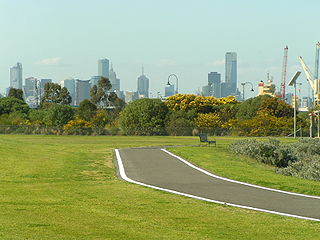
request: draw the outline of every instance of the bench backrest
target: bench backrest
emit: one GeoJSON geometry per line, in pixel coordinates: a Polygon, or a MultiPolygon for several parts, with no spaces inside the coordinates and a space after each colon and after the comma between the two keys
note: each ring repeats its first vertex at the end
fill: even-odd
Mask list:
{"type": "Polygon", "coordinates": [[[199,134],[200,142],[207,142],[208,140],[207,134],[199,134]]]}

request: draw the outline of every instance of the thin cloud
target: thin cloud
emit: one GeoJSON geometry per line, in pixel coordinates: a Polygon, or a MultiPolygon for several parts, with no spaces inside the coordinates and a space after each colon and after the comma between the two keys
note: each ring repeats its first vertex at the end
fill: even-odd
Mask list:
{"type": "Polygon", "coordinates": [[[158,65],[163,66],[175,66],[177,64],[176,61],[169,59],[161,59],[158,64],[158,65]]]}
{"type": "Polygon", "coordinates": [[[62,59],[58,57],[53,57],[55,58],[51,58],[43,59],[41,60],[36,63],[38,65],[55,65],[61,62],[62,59]]]}
{"type": "Polygon", "coordinates": [[[208,63],[209,66],[215,66],[213,67],[219,66],[223,66],[225,63],[225,59],[219,59],[221,60],[216,60],[208,63]]]}

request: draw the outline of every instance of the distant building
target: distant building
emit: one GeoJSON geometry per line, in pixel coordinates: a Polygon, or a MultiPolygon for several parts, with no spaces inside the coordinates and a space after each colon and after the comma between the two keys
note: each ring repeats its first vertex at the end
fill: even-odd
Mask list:
{"type": "Polygon", "coordinates": [[[109,78],[109,60],[105,58],[103,59],[98,60],[98,75],[101,76],[106,77],[104,78],[109,78]]]}
{"type": "Polygon", "coordinates": [[[93,85],[98,85],[98,81],[100,80],[101,76],[92,76],[90,80],[91,87],[95,86],[93,85]]]}
{"type": "Polygon", "coordinates": [[[37,85],[37,79],[33,77],[30,77],[25,79],[25,84],[23,88],[25,98],[26,97],[30,96],[34,96],[36,95],[37,85]]]}
{"type": "Polygon", "coordinates": [[[126,91],[125,94],[125,102],[128,103],[133,101],[139,99],[139,97],[138,92],[130,91],[126,91]]]}
{"type": "Polygon", "coordinates": [[[41,79],[39,82],[39,95],[42,96],[44,92],[44,88],[46,83],[52,83],[52,79],[41,79]]]}
{"type": "Polygon", "coordinates": [[[202,89],[201,95],[206,97],[209,96],[213,96],[213,87],[210,85],[205,85],[207,86],[203,86],[202,89]]]}
{"type": "Polygon", "coordinates": [[[169,97],[175,95],[175,85],[171,84],[172,85],[166,85],[165,90],[165,97],[169,97]]]}
{"type": "Polygon", "coordinates": [[[221,74],[217,72],[212,72],[208,74],[208,86],[211,86],[211,91],[213,92],[209,95],[207,96],[213,96],[217,98],[221,98],[221,74]]]}
{"type": "Polygon", "coordinates": [[[66,87],[72,99],[71,105],[75,105],[75,79],[68,79],[61,81],[61,87],[66,87]]]}
{"type": "Polygon", "coordinates": [[[76,79],[75,82],[75,96],[74,105],[79,106],[80,102],[81,102],[86,99],[90,99],[90,89],[91,87],[90,80],[82,80],[76,79]]]}
{"type": "Polygon", "coordinates": [[[10,87],[12,88],[21,89],[22,91],[22,64],[18,62],[16,65],[11,68],[10,69],[10,87]]]}
{"type": "Polygon", "coordinates": [[[291,93],[286,93],[285,98],[285,102],[289,104],[290,105],[292,105],[292,98],[293,94],[291,93]]]}
{"type": "Polygon", "coordinates": [[[149,98],[149,79],[145,76],[144,71],[142,68],[142,74],[139,78],[138,76],[137,86],[137,90],[139,97],[140,95],[146,98],[149,98]]]}
{"type": "Polygon", "coordinates": [[[35,97],[37,96],[37,79],[33,77],[30,77],[25,79],[24,94],[25,98],[32,96],[35,97]]]}
{"type": "Polygon", "coordinates": [[[224,89],[222,97],[226,97],[231,95],[234,96],[238,95],[237,82],[237,53],[235,52],[227,52],[225,56],[225,82],[224,89]]]}
{"type": "Polygon", "coordinates": [[[120,91],[120,79],[118,79],[114,70],[112,64],[111,65],[109,77],[110,82],[112,86],[111,91],[114,92],[119,93],[120,91]]]}

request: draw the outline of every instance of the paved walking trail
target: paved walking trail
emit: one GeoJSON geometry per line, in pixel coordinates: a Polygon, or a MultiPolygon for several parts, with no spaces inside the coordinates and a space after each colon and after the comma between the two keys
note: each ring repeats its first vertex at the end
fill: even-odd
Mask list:
{"type": "Polygon", "coordinates": [[[238,182],[226,179],[220,178],[201,169],[195,167],[189,163],[163,149],[157,148],[137,148],[133,149],[126,149],[116,150],[119,171],[122,178],[128,181],[142,185],[159,189],[207,201],[219,203],[249,209],[316,221],[320,221],[320,197],[315,197],[296,194],[292,194],[276,190],[261,188],[243,184],[238,182]]]}

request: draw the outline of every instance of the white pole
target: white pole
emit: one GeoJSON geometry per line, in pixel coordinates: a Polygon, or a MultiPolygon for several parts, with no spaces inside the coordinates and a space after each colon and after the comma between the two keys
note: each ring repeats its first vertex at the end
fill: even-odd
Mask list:
{"type": "Polygon", "coordinates": [[[297,106],[296,108],[297,103],[296,94],[296,83],[294,83],[294,138],[296,138],[296,112],[297,106]]]}

